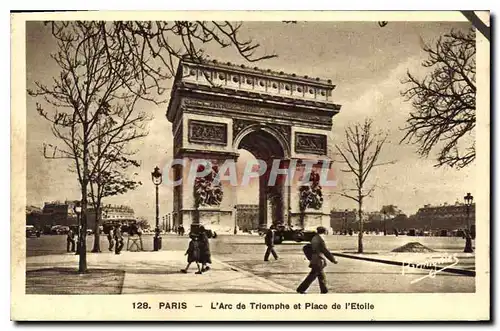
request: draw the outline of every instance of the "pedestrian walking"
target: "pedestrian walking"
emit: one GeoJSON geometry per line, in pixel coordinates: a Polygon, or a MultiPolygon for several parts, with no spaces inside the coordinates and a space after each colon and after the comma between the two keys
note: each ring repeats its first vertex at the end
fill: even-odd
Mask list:
{"type": "Polygon", "coordinates": [[[69,232],[67,234],[67,252],[75,252],[75,235],[74,231],[70,228],[69,232]]]}
{"type": "Polygon", "coordinates": [[[113,251],[114,245],[114,231],[113,227],[111,227],[108,232],[107,237],[109,245],[109,251],[113,251]]]}
{"type": "Polygon", "coordinates": [[[269,255],[272,254],[276,261],[278,259],[278,255],[274,249],[275,237],[276,233],[275,232],[275,227],[276,226],[272,225],[267,232],[265,236],[265,243],[267,247],[264,257],[264,261],[269,261],[269,255]]]}
{"type": "Polygon", "coordinates": [[[302,294],[305,293],[314,280],[318,278],[318,281],[321,293],[326,294],[328,291],[324,269],[327,264],[325,258],[336,265],[338,262],[328,249],[324,240],[324,236],[326,233],[326,228],[321,226],[317,228],[317,234],[312,238],[311,243],[304,246],[304,252],[310,261],[309,266],[311,270],[307,276],[297,288],[297,292],[302,294]]]}
{"type": "Polygon", "coordinates": [[[185,269],[181,269],[182,274],[183,273],[187,273],[190,266],[193,262],[195,262],[198,270],[195,274],[202,274],[202,272],[199,264],[200,256],[200,247],[199,238],[198,236],[193,234],[191,237],[191,242],[190,240],[189,245],[185,255],[187,255],[187,265],[185,269]]]}
{"type": "Polygon", "coordinates": [[[207,265],[212,263],[211,258],[211,254],[210,250],[209,239],[203,226],[200,226],[199,230],[200,253],[200,262],[202,265],[202,272],[206,272],[207,271],[211,268],[207,265]]]}
{"type": "Polygon", "coordinates": [[[124,245],[123,235],[122,234],[120,225],[117,225],[114,231],[115,247],[115,254],[120,254],[122,249],[124,245]]]}

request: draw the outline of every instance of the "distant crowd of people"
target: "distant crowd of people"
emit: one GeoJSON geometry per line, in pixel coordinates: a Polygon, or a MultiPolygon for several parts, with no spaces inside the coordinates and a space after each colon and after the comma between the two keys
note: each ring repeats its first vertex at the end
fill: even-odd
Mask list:
{"type": "MultiPolygon", "coordinates": [[[[116,224],[110,228],[107,234],[108,246],[109,252],[114,250],[115,254],[120,255],[124,245],[124,238],[120,224],[116,224]]],[[[143,245],[142,236],[143,232],[141,228],[135,224],[131,224],[128,228],[129,239],[132,238],[132,245],[127,249],[131,249],[135,245],[137,250],[142,251],[143,249],[143,245]]],[[[78,234],[71,227],[67,234],[67,252],[77,252],[78,234]]]]}

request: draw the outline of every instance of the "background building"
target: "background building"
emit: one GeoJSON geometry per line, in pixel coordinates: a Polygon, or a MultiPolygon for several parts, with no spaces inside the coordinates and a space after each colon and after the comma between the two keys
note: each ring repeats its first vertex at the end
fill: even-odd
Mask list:
{"type": "MultiPolygon", "coordinates": [[[[109,222],[110,223],[129,223],[132,221],[136,221],[134,210],[130,207],[125,205],[113,205],[110,204],[101,206],[101,219],[103,223],[109,222]]],[[[96,220],[96,213],[92,207],[89,210],[89,214],[87,220],[87,229],[94,229],[96,220]]]]}
{"type": "Polygon", "coordinates": [[[76,214],[74,211],[75,201],[67,200],[63,202],[59,201],[45,202],[39,222],[38,226],[42,227],[47,226],[62,225],[66,226],[70,226],[77,225],[77,219],[76,214]]]}
{"type": "MultiPolygon", "coordinates": [[[[467,208],[465,204],[457,202],[455,204],[449,205],[445,203],[439,206],[426,205],[418,210],[414,217],[411,217],[412,222],[408,225],[414,228],[424,229],[426,230],[430,229],[434,230],[443,229],[451,231],[466,228],[467,220],[467,208]]],[[[475,225],[475,204],[470,205],[469,222],[471,226],[475,225]]]]}
{"type": "MultiPolygon", "coordinates": [[[[59,201],[45,202],[43,208],[41,209],[35,206],[26,206],[26,225],[33,225],[39,228],[51,227],[56,225],[71,226],[77,226],[78,222],[74,208],[76,201],[70,201],[68,200],[63,202],[59,201]]],[[[104,205],[101,209],[101,218],[103,222],[124,223],[128,223],[131,221],[136,221],[134,210],[128,206],[122,205],[104,205]]],[[[95,226],[96,214],[91,205],[88,207],[87,228],[93,230],[95,226]]]]}
{"type": "Polygon", "coordinates": [[[35,206],[27,206],[26,209],[26,225],[40,226],[42,215],[42,209],[35,206]]]}

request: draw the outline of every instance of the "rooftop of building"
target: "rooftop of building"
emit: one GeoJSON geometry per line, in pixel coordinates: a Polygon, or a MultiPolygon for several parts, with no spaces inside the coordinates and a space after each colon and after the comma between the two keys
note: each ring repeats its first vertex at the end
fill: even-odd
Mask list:
{"type": "Polygon", "coordinates": [[[47,205],[47,206],[52,205],[72,205],[80,201],[76,200],[63,200],[65,201],[57,200],[53,200],[55,201],[44,202],[44,206],[47,205]]]}
{"type": "MultiPolygon", "coordinates": [[[[466,204],[462,202],[456,201],[454,204],[450,204],[445,202],[441,204],[437,205],[435,205],[427,204],[420,208],[418,209],[435,209],[451,207],[462,207],[466,206],[466,204]]],[[[471,206],[474,206],[475,204],[476,203],[472,203],[471,206]]]]}

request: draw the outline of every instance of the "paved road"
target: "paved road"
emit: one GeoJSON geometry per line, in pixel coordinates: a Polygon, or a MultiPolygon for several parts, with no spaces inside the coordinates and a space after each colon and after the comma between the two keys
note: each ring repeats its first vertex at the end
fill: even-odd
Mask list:
{"type": "MultiPolygon", "coordinates": [[[[428,247],[441,251],[454,251],[458,252],[463,250],[464,240],[460,238],[425,237],[391,236],[364,236],[364,247],[366,252],[388,252],[409,242],[417,241],[428,247]]],[[[231,255],[236,253],[247,254],[253,254],[265,251],[263,244],[263,238],[255,235],[219,235],[218,238],[211,240],[211,248],[214,255],[231,255]]],[[[27,256],[33,256],[63,253],[66,251],[66,236],[62,235],[46,235],[39,238],[27,238],[27,256]]],[[[357,236],[342,236],[332,235],[327,237],[327,242],[330,249],[339,252],[354,252],[357,248],[357,236]]],[[[169,234],[163,236],[163,249],[170,250],[182,250],[186,248],[188,243],[188,236],[181,237],[169,234]]],[[[284,244],[276,246],[278,250],[283,253],[301,252],[302,243],[286,242],[284,244]]],[[[153,246],[153,235],[145,235],[143,239],[144,247],[145,251],[152,250],[153,246]]],[[[100,236],[101,250],[107,253],[107,240],[105,236],[100,236]]],[[[87,238],[87,247],[89,251],[93,248],[94,235],[87,238]]]]}
{"type": "MultiPolygon", "coordinates": [[[[327,269],[327,277],[333,292],[355,293],[368,292],[402,292],[406,293],[443,292],[475,292],[475,278],[471,277],[440,273],[434,278],[426,278],[419,282],[412,285],[411,281],[426,275],[423,270],[409,270],[403,276],[401,267],[344,258],[338,258],[339,265],[329,265],[327,269]]],[[[215,239],[211,239],[211,247],[213,258],[221,262],[252,274],[260,278],[266,279],[293,291],[309,271],[307,264],[301,249],[303,243],[289,242],[275,247],[281,258],[277,261],[263,262],[263,255],[265,248],[262,237],[245,235],[220,235],[215,239]]],[[[401,236],[400,237],[366,236],[365,241],[365,251],[378,251],[377,257],[387,253],[391,250],[412,241],[417,241],[429,247],[442,252],[459,252],[463,250],[463,240],[459,238],[421,238],[401,236]]],[[[33,256],[56,254],[65,254],[66,245],[65,236],[43,236],[39,238],[27,238],[27,256],[33,256]]],[[[328,247],[332,250],[338,252],[355,251],[357,243],[357,237],[333,236],[327,236],[328,247]]],[[[188,238],[171,235],[164,235],[162,251],[184,251],[188,243],[188,238]]],[[[143,237],[144,249],[148,251],[152,250],[153,236],[147,235],[143,237]]],[[[101,249],[105,255],[111,254],[107,249],[107,237],[101,236],[101,249]]],[[[318,285],[314,283],[310,290],[311,293],[319,293],[318,285]]],[[[93,237],[88,239],[88,250],[92,249],[93,237]]],[[[475,264],[472,256],[466,263],[475,264]]]]}

